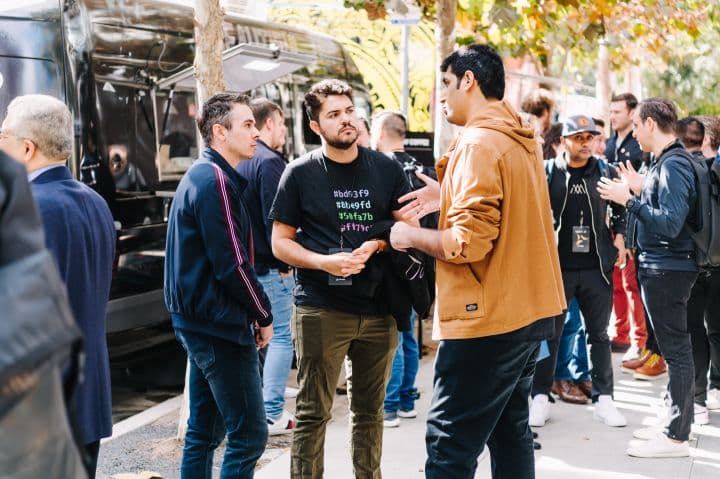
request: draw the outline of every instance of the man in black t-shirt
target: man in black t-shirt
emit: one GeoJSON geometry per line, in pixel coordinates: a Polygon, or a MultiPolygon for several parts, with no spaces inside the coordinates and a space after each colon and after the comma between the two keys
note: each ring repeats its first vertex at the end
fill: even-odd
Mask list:
{"type": "Polygon", "coordinates": [[[351,415],[351,451],[355,477],[379,477],[383,427],[383,405],[385,387],[398,339],[396,324],[378,287],[382,276],[372,256],[390,249],[386,241],[369,239],[370,230],[376,223],[400,218],[398,198],[409,191],[409,185],[399,164],[383,155],[357,146],[358,128],[351,87],[338,80],[325,80],[313,86],[304,99],[312,130],[321,137],[323,147],[291,163],[282,175],[270,216],[273,221],[272,250],[278,259],[297,268],[297,285],[295,289],[295,308],[292,325],[298,359],[298,378],[300,390],[297,398],[296,417],[292,449],[291,476],[319,478],[323,475],[324,435],[343,358],[347,357],[346,366],[351,415]]]}
{"type": "MultiPolygon", "coordinates": [[[[612,306],[612,271],[615,264],[625,261],[624,240],[625,213],[623,207],[613,206],[610,229],[605,222],[609,203],[601,198],[595,187],[601,177],[617,177],[617,173],[604,162],[592,156],[594,137],[598,132],[591,117],[577,115],[564,121],[562,142],[566,151],[555,159],[547,160],[546,168],[565,294],[568,305],[573,297],[577,300],[588,333],[592,366],[592,400],[595,404],[594,417],[610,426],[626,426],[626,420],[613,403],[613,378],[610,343],[607,332],[612,306]]],[[[537,364],[532,390],[533,400],[530,409],[530,426],[542,427],[550,416],[549,395],[557,360],[558,340],[562,332],[565,316],[557,317],[555,335],[549,343],[550,357],[537,364]]]]}

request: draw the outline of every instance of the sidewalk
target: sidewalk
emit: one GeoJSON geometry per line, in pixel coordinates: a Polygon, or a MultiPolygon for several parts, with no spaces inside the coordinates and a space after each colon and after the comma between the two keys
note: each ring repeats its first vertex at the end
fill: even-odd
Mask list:
{"type": "MultiPolygon", "coordinates": [[[[635,459],[624,454],[633,429],[645,425],[654,416],[653,405],[660,403],[660,394],[667,381],[646,382],[633,380],[631,376],[621,373],[618,366],[621,355],[614,353],[616,400],[630,423],[624,428],[610,428],[592,419],[592,406],[571,405],[559,402],[552,405],[552,418],[545,427],[536,429],[543,449],[536,452],[536,469],[538,479],[642,479],[699,479],[720,477],[720,411],[711,412],[711,424],[694,429],[695,440],[691,443],[693,457],[681,459],[635,459]]],[[[116,434],[122,429],[123,435],[105,442],[101,448],[98,478],[127,478],[140,476],[119,474],[155,470],[160,478],[178,478],[181,446],[175,439],[178,412],[171,402],[162,416],[132,431],[122,424],[115,425],[116,434]]],[[[432,390],[432,358],[426,356],[421,363],[416,383],[422,394],[417,404],[418,418],[404,420],[399,428],[385,429],[383,451],[382,472],[385,479],[414,479],[423,477],[425,454],[424,438],[426,417],[432,390]]],[[[346,396],[336,396],[332,420],[327,429],[324,477],[331,479],[352,479],[352,473],[347,442],[348,421],[346,396]]],[[[291,435],[271,437],[265,454],[259,462],[256,479],[280,479],[289,477],[291,435]]],[[[486,456],[480,463],[476,478],[491,478],[489,460],[486,456]]],[[[224,450],[222,445],[215,454],[214,478],[218,476],[224,450]]],[[[289,401],[288,407],[291,411],[295,404],[289,401]]]]}
{"type": "MultiPolygon", "coordinates": [[[[671,479],[678,478],[707,479],[720,477],[720,411],[711,412],[711,424],[695,428],[696,439],[692,444],[694,457],[682,459],[635,459],[624,454],[633,429],[645,425],[655,415],[651,405],[660,403],[660,394],[667,381],[647,382],[634,380],[630,375],[621,373],[618,365],[622,354],[614,354],[616,394],[618,404],[630,423],[624,428],[610,428],[592,419],[592,405],[582,406],[566,404],[558,401],[552,407],[552,418],[545,427],[536,429],[543,449],[536,452],[536,469],[538,479],[593,479],[597,478],[628,479],[671,479]]],[[[425,446],[424,442],[425,424],[432,388],[432,359],[427,357],[422,361],[416,384],[423,394],[416,404],[419,418],[404,420],[399,428],[387,428],[384,435],[382,469],[383,477],[393,479],[414,479],[424,477],[425,446]]],[[[343,416],[336,415],[327,428],[325,463],[325,477],[335,479],[353,478],[347,442],[348,420],[346,407],[343,416]]],[[[290,453],[286,452],[256,473],[256,479],[275,479],[289,477],[290,453]]],[[[486,455],[480,464],[475,478],[490,478],[490,460],[486,455]]]]}

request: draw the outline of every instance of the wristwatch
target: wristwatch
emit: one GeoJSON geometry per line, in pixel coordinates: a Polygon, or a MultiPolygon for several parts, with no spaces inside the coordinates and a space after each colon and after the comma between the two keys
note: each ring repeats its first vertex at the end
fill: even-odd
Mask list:
{"type": "Polygon", "coordinates": [[[637,200],[633,197],[632,197],[626,202],[625,207],[625,208],[629,210],[633,208],[637,202],[637,200]]]}

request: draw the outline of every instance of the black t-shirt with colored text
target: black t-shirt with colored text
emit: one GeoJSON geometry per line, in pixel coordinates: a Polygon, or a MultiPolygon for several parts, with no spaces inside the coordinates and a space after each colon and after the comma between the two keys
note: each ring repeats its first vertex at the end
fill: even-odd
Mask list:
{"type": "MultiPolygon", "coordinates": [[[[335,162],[316,151],[308,154],[290,163],[283,174],[270,215],[270,219],[298,228],[297,242],[307,249],[322,254],[329,254],[332,250],[342,248],[350,250],[357,248],[369,238],[369,231],[376,222],[392,220],[392,212],[400,208],[397,199],[409,191],[409,185],[399,164],[386,156],[360,147],[358,157],[348,165],[335,162]]],[[[376,299],[378,291],[372,288],[377,285],[380,279],[372,275],[378,271],[368,264],[362,273],[351,276],[352,282],[351,286],[329,285],[329,274],[324,271],[298,268],[295,295],[295,304],[341,310],[346,312],[372,314],[387,312],[386,304],[376,299]]]]}

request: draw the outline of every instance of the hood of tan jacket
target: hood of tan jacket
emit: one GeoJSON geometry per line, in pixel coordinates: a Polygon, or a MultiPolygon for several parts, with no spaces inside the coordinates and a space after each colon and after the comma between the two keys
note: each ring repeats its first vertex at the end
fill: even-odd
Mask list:
{"type": "Polygon", "coordinates": [[[506,101],[492,103],[471,117],[438,165],[438,176],[441,180],[440,218],[439,229],[443,231],[444,260],[437,260],[436,302],[433,335],[435,339],[459,339],[489,336],[514,331],[541,319],[561,314],[566,307],[542,154],[532,128],[525,124],[506,101]]]}

